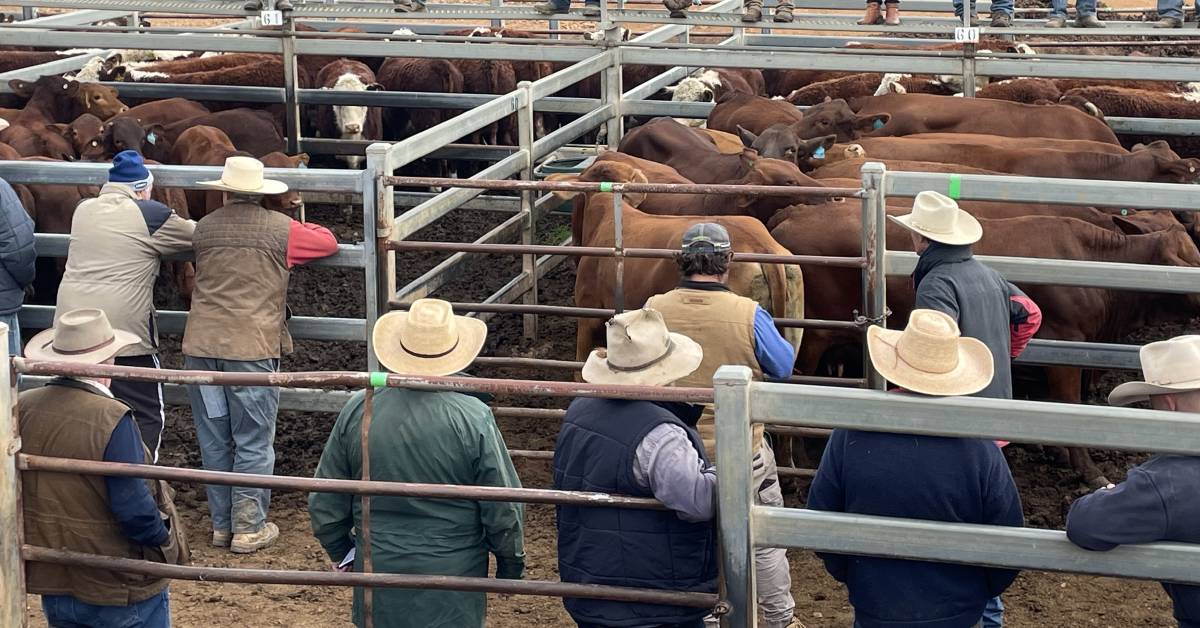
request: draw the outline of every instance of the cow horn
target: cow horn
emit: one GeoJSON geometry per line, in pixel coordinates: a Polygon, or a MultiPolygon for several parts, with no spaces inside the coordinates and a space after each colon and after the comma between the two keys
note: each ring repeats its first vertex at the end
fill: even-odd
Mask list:
{"type": "Polygon", "coordinates": [[[1086,102],[1084,106],[1088,113],[1092,115],[1097,118],[1103,119],[1105,117],[1103,112],[1092,102],[1086,102]]]}

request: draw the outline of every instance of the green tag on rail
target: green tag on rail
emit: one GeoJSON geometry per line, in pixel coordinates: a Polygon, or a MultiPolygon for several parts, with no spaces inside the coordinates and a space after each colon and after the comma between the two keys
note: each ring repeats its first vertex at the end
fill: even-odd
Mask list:
{"type": "Polygon", "coordinates": [[[374,388],[381,388],[387,386],[388,373],[384,372],[371,372],[369,378],[370,385],[374,388]]]}
{"type": "Polygon", "coordinates": [[[600,191],[603,192],[609,193],[613,191],[613,182],[600,182],[599,187],[600,191]]]}
{"type": "Polygon", "coordinates": [[[957,200],[961,198],[961,187],[962,183],[960,174],[951,174],[949,182],[947,195],[952,199],[957,200]]]}

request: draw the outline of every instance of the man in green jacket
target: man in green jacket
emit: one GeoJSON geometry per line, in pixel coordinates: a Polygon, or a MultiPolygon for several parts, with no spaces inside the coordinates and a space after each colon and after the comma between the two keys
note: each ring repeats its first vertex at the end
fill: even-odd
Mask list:
{"type": "MultiPolygon", "coordinates": [[[[460,393],[384,388],[375,391],[369,438],[371,479],[383,481],[509,487],[522,486],[489,408],[477,398],[460,393]]],[[[377,497],[371,498],[371,558],[375,572],[486,577],[490,553],[496,556],[498,578],[521,579],[524,571],[523,505],[512,503],[377,497]]],[[[443,377],[463,370],[479,355],[487,330],[481,320],[454,316],[448,302],[432,299],[417,300],[408,312],[391,312],[380,318],[373,331],[374,348],[381,364],[394,373],[443,377]]],[[[486,609],[486,593],[375,588],[372,593],[373,619],[376,628],[438,628],[483,627],[486,609]]],[[[313,531],[335,565],[345,564],[361,535],[361,498],[350,494],[312,493],[308,502],[313,531]]],[[[359,392],[344,408],[333,427],[316,472],[318,478],[361,479],[361,432],[365,393],[359,392]]],[[[363,627],[361,588],[354,591],[353,622],[363,627]]],[[[362,571],[362,556],[353,557],[353,570],[362,571]]]]}

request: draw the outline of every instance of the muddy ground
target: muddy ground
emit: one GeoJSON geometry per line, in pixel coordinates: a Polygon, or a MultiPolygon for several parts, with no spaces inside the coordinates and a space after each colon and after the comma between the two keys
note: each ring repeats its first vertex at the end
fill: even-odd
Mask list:
{"type": "MultiPolygon", "coordinates": [[[[1157,584],[1046,573],[1024,573],[1005,596],[1009,627],[1112,626],[1165,627],[1173,625],[1168,600],[1157,584]]],[[[212,625],[318,627],[348,625],[349,592],[337,588],[177,582],[172,585],[172,608],[176,627],[198,628],[212,625]]],[[[283,532],[278,545],[251,557],[238,557],[208,546],[209,527],[203,491],[192,485],[178,485],[178,503],[186,519],[197,565],[311,570],[328,568],[328,561],[309,531],[304,494],[280,493],[274,497],[272,516],[283,532]]],[[[1022,494],[1029,526],[1061,528],[1069,501],[1087,491],[1069,471],[1057,467],[1047,454],[1031,449],[1011,447],[1006,450],[1022,494]]],[[[297,315],[362,316],[362,277],[351,270],[312,268],[295,272],[290,300],[297,315]]],[[[853,616],[843,586],[830,579],[811,552],[791,552],[797,613],[809,627],[849,627],[853,616]]],[[[277,440],[277,474],[311,476],[334,415],[283,411],[280,416],[277,440]]],[[[543,317],[538,341],[524,340],[519,316],[494,317],[485,354],[569,358],[573,351],[573,322],[543,317]]],[[[521,596],[491,596],[487,625],[499,628],[571,625],[558,599],[521,596]]],[[[480,300],[518,272],[517,258],[482,255],[465,268],[443,295],[454,300],[480,300]]],[[[529,579],[557,580],[553,510],[546,506],[529,506],[526,527],[529,579]]],[[[284,361],[285,370],[361,369],[366,361],[362,345],[301,341],[295,354],[284,361]]],[[[162,456],[164,464],[199,468],[200,460],[188,409],[171,408],[162,456]]],[[[498,420],[510,449],[552,450],[558,424],[539,419],[503,418],[498,420]]],[[[505,213],[465,210],[453,221],[454,232],[435,226],[418,235],[417,239],[470,240],[504,220],[505,213]]],[[[332,226],[342,242],[354,242],[362,238],[354,218],[334,208],[313,208],[309,219],[332,226]]],[[[542,303],[569,304],[574,284],[569,262],[555,271],[542,283],[542,303]]],[[[1096,451],[1097,462],[1114,482],[1145,456],[1096,451]]],[[[547,487],[550,482],[547,461],[517,460],[517,468],[526,487],[547,487]]],[[[401,281],[416,277],[442,258],[413,253],[400,258],[401,281]]],[[[567,376],[561,372],[529,372],[522,369],[484,369],[473,371],[480,375],[551,379],[567,376]]],[[[497,404],[563,408],[563,400],[499,398],[497,404]]],[[[551,215],[540,230],[543,241],[559,237],[566,218],[551,215]]],[[[1110,386],[1123,374],[1109,374],[1097,379],[1093,400],[1110,386]]],[[[178,347],[169,339],[165,363],[179,366],[178,347]]],[[[802,506],[804,486],[796,486],[788,496],[789,505],[802,506]]],[[[34,597],[30,598],[32,626],[44,626],[34,597]]],[[[1140,333],[1138,340],[1175,333],[1174,328],[1140,333]]],[[[169,295],[163,293],[159,302],[173,308],[169,295]]]]}

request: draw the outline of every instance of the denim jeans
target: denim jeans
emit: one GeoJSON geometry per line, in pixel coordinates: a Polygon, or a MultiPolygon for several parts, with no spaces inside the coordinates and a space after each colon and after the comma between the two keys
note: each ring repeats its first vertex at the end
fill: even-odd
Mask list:
{"type": "MultiPolygon", "coordinates": [[[[212,386],[189,385],[188,390],[205,470],[272,475],[275,461],[274,442],[279,396],[278,387],[212,386]]],[[[214,531],[230,531],[235,534],[257,532],[265,525],[270,500],[270,489],[210,485],[206,487],[209,508],[214,531]]],[[[276,372],[279,360],[236,361],[185,356],[185,369],[251,373],[276,372]]]]}
{"type": "MultiPolygon", "coordinates": [[[[565,11],[570,8],[571,0],[552,0],[556,8],[559,10],[565,11]]],[[[599,0],[585,0],[584,7],[599,7],[599,0]]]]}
{"type": "Polygon", "coordinates": [[[0,315],[0,322],[8,325],[9,330],[8,343],[9,357],[21,356],[22,342],[18,316],[18,312],[13,313],[5,315],[0,315]]]}
{"type": "Polygon", "coordinates": [[[1173,18],[1182,20],[1184,16],[1184,0],[1157,0],[1157,11],[1159,18],[1173,18]]]}
{"type": "MultiPolygon", "coordinates": [[[[1076,0],[1077,17],[1096,14],[1096,0],[1076,0]]],[[[1061,17],[1065,18],[1067,14],[1067,0],[1052,0],[1052,9],[1049,17],[1061,17]]]]}
{"type": "MultiPolygon", "coordinates": [[[[1014,15],[1014,4],[1013,0],[993,0],[991,4],[991,12],[1002,12],[1008,14],[1010,17],[1014,15]]],[[[954,0],[954,8],[956,17],[961,19],[963,14],[963,0],[954,0]]],[[[974,1],[971,6],[974,7],[974,1]]],[[[1089,0],[1093,2],[1094,0],[1089,0]]]]}
{"type": "Polygon", "coordinates": [[[996,596],[990,600],[986,606],[982,617],[981,624],[983,628],[1001,628],[1003,624],[1004,606],[1000,596],[996,596]]]}
{"type": "Polygon", "coordinates": [[[50,628],[170,628],[171,624],[168,596],[168,590],[164,588],[162,592],[144,601],[125,606],[102,606],[87,604],[71,596],[42,596],[42,609],[50,628]]]}

